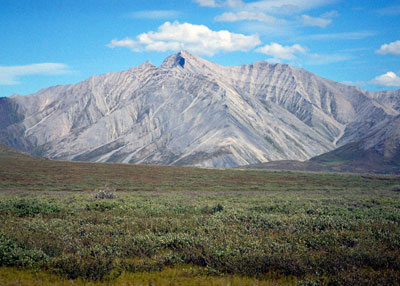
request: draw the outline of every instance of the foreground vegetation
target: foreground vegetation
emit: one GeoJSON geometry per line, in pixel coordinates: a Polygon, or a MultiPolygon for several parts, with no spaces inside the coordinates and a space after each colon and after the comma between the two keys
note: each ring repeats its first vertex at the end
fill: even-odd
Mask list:
{"type": "Polygon", "coordinates": [[[394,285],[400,281],[400,211],[399,193],[391,190],[367,191],[304,191],[256,193],[236,192],[120,192],[116,194],[71,193],[34,193],[30,192],[2,193],[0,208],[0,263],[4,265],[46,270],[70,278],[83,278],[91,280],[108,280],[118,277],[124,272],[160,271],[166,267],[186,265],[199,266],[194,273],[201,276],[233,273],[262,278],[267,273],[278,279],[283,276],[294,276],[306,281],[324,281],[330,285],[352,285],[356,281],[379,283],[370,285],[394,285]]]}
{"type": "Polygon", "coordinates": [[[279,279],[269,277],[266,279],[258,279],[251,277],[236,274],[224,275],[205,275],[199,273],[204,273],[199,267],[187,266],[182,266],[178,267],[165,267],[160,271],[130,272],[122,273],[119,277],[112,280],[94,281],[79,279],[70,280],[60,276],[49,273],[25,270],[7,267],[0,268],[0,285],[5,286],[52,286],[56,285],[61,286],[110,286],[127,286],[140,285],[144,286],[151,285],[187,285],[210,286],[232,285],[243,286],[259,286],[296,285],[296,279],[293,277],[283,277],[279,279]]]}
{"type": "Polygon", "coordinates": [[[0,246],[0,284],[10,285],[72,285],[68,279],[76,279],[74,285],[396,285],[400,282],[400,178],[393,176],[348,175],[229,170],[209,170],[190,168],[139,166],[58,162],[13,155],[16,160],[9,160],[10,153],[0,153],[0,246]]]}

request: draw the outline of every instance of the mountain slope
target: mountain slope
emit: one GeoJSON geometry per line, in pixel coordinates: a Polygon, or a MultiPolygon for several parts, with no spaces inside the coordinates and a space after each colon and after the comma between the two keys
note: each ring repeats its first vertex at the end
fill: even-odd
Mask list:
{"type": "Polygon", "coordinates": [[[0,158],[14,160],[22,158],[26,158],[38,160],[44,160],[44,159],[39,157],[35,157],[27,153],[23,152],[17,150],[2,144],[0,144],[0,158]]]}
{"type": "Polygon", "coordinates": [[[255,169],[295,170],[300,171],[324,171],[370,173],[377,173],[400,174],[400,116],[396,116],[390,123],[383,122],[374,128],[368,134],[358,141],[347,144],[334,150],[312,158],[305,162],[283,160],[244,166],[240,168],[255,169]]]}
{"type": "Polygon", "coordinates": [[[342,166],[341,169],[366,172],[379,173],[400,173],[400,116],[398,116],[389,123],[384,122],[372,129],[372,131],[359,141],[347,144],[331,152],[326,153],[311,159],[310,161],[318,163],[325,164],[335,167],[336,164],[342,166]]]}
{"type": "Polygon", "coordinates": [[[273,65],[263,62],[240,66],[221,66],[185,52],[167,57],[161,66],[157,67],[148,62],[126,71],[95,76],[75,85],[57,86],[42,90],[35,94],[24,96],[14,95],[10,100],[19,119],[0,127],[2,133],[1,142],[25,151],[57,159],[89,161],[229,167],[278,160],[305,160],[361,138],[374,126],[382,122],[389,122],[399,114],[397,95],[389,104],[380,98],[380,94],[370,93],[354,87],[350,87],[321,78],[304,70],[278,64],[273,65]],[[368,129],[359,128],[368,121],[368,129]]]}

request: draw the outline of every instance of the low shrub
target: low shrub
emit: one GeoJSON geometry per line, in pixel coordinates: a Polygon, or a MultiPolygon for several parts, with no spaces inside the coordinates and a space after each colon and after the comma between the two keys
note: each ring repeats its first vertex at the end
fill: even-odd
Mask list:
{"type": "Polygon", "coordinates": [[[113,279],[119,276],[121,272],[115,263],[115,258],[116,257],[105,251],[97,251],[94,253],[86,253],[64,254],[63,256],[55,258],[53,262],[51,263],[49,268],[55,273],[66,277],[72,279],[80,278],[94,280],[104,280],[113,279]]]}
{"type": "Polygon", "coordinates": [[[18,245],[16,241],[10,238],[6,235],[0,233],[0,266],[21,266],[29,268],[38,268],[48,263],[49,258],[42,250],[38,249],[27,249],[22,247],[18,245]]]}
{"type": "Polygon", "coordinates": [[[400,207],[399,195],[386,189],[372,194],[358,191],[330,193],[304,192],[301,197],[290,192],[249,194],[245,192],[219,193],[143,192],[121,193],[119,200],[95,199],[93,193],[73,193],[73,204],[69,193],[49,195],[46,199],[25,195],[18,198],[10,195],[0,203],[0,265],[20,266],[30,268],[40,267],[70,278],[80,278],[92,280],[107,280],[117,276],[123,271],[137,272],[162,270],[165,266],[188,265],[205,268],[210,275],[223,275],[229,273],[260,277],[270,272],[300,280],[298,285],[351,285],[358,279],[363,282],[357,285],[369,285],[369,280],[374,279],[382,285],[396,285],[400,268],[400,230],[397,220],[393,216],[400,207]],[[61,216],[56,210],[62,210],[61,216]],[[374,199],[380,203],[372,203],[374,199]]]}
{"type": "Polygon", "coordinates": [[[30,216],[34,216],[39,214],[43,214],[45,215],[60,212],[60,208],[58,205],[37,199],[29,199],[24,198],[20,199],[10,200],[0,203],[0,213],[4,214],[6,213],[13,214],[20,217],[30,216]]]}
{"type": "Polygon", "coordinates": [[[212,207],[208,206],[206,206],[201,209],[201,213],[206,214],[215,214],[215,213],[223,211],[224,207],[220,204],[218,202],[218,204],[212,207]]]}
{"type": "Polygon", "coordinates": [[[86,210],[90,211],[92,210],[104,212],[104,211],[111,210],[117,206],[118,204],[114,202],[100,201],[101,202],[96,202],[88,203],[86,206],[86,210]]]}

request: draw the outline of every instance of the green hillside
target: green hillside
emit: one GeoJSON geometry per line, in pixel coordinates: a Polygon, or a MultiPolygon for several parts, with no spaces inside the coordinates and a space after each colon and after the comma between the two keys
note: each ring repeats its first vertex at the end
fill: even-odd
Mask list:
{"type": "Polygon", "coordinates": [[[382,174],[400,174],[400,154],[398,152],[388,159],[382,154],[372,149],[365,150],[360,147],[360,142],[348,144],[332,151],[328,152],[304,162],[291,160],[275,161],[245,166],[239,168],[250,169],[280,170],[295,171],[320,172],[336,172],[359,173],[382,174]]]}
{"type": "Polygon", "coordinates": [[[381,154],[372,149],[365,150],[360,147],[360,142],[348,144],[331,152],[329,152],[313,158],[309,161],[326,166],[333,171],[355,172],[364,173],[375,173],[398,174],[400,173],[400,165],[399,154],[390,158],[386,158],[381,154]]]}

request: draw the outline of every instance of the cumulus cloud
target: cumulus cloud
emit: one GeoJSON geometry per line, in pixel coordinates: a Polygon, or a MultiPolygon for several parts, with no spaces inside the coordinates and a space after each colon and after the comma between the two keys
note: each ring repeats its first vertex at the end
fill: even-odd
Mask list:
{"type": "Polygon", "coordinates": [[[376,77],[372,80],[371,81],[372,84],[381,85],[389,87],[395,87],[400,86],[400,77],[398,76],[393,72],[387,72],[387,73],[376,77]]]}
{"type": "Polygon", "coordinates": [[[400,55],[400,40],[387,44],[382,45],[376,52],[376,53],[384,55],[388,54],[399,55],[400,55]]]}
{"type": "Polygon", "coordinates": [[[274,17],[268,15],[262,12],[256,12],[243,11],[235,13],[231,12],[227,12],[217,16],[213,19],[216,21],[227,22],[248,21],[256,21],[268,23],[273,23],[286,22],[283,20],[281,20],[274,17]]]}
{"type": "Polygon", "coordinates": [[[107,46],[111,48],[120,47],[125,47],[129,48],[133,51],[160,51],[158,52],[187,50],[199,54],[207,55],[211,56],[219,52],[247,51],[261,44],[258,35],[248,35],[234,33],[224,30],[218,31],[214,31],[203,25],[196,25],[188,23],[170,22],[166,22],[158,28],[158,31],[152,31],[138,35],[136,39],[126,38],[122,40],[113,39],[107,46]]]}
{"type": "Polygon", "coordinates": [[[139,11],[131,13],[129,16],[133,18],[142,19],[166,19],[175,18],[179,17],[181,13],[179,11],[171,10],[149,10],[145,11],[139,11]]]}
{"type": "Polygon", "coordinates": [[[0,85],[14,85],[19,84],[19,77],[29,75],[57,75],[64,74],[70,72],[70,68],[66,65],[61,63],[38,63],[40,64],[35,64],[20,66],[0,66],[0,85]]]}
{"type": "Polygon", "coordinates": [[[106,46],[110,48],[120,47],[124,47],[134,49],[138,47],[138,46],[137,42],[129,38],[125,38],[121,40],[114,39],[106,46]]]}
{"type": "Polygon", "coordinates": [[[270,45],[266,45],[257,49],[256,51],[273,57],[272,61],[289,60],[294,60],[297,58],[296,54],[306,54],[307,50],[303,47],[297,44],[290,46],[283,46],[277,43],[271,43],[270,45]]]}
{"type": "Polygon", "coordinates": [[[341,53],[335,54],[320,54],[310,53],[307,48],[300,45],[296,44],[289,46],[284,46],[280,44],[276,43],[272,43],[259,48],[255,51],[271,56],[272,58],[268,59],[269,62],[288,62],[294,65],[300,65],[303,63],[309,65],[324,65],[331,64],[337,62],[349,60],[355,58],[348,54],[341,53]]]}

